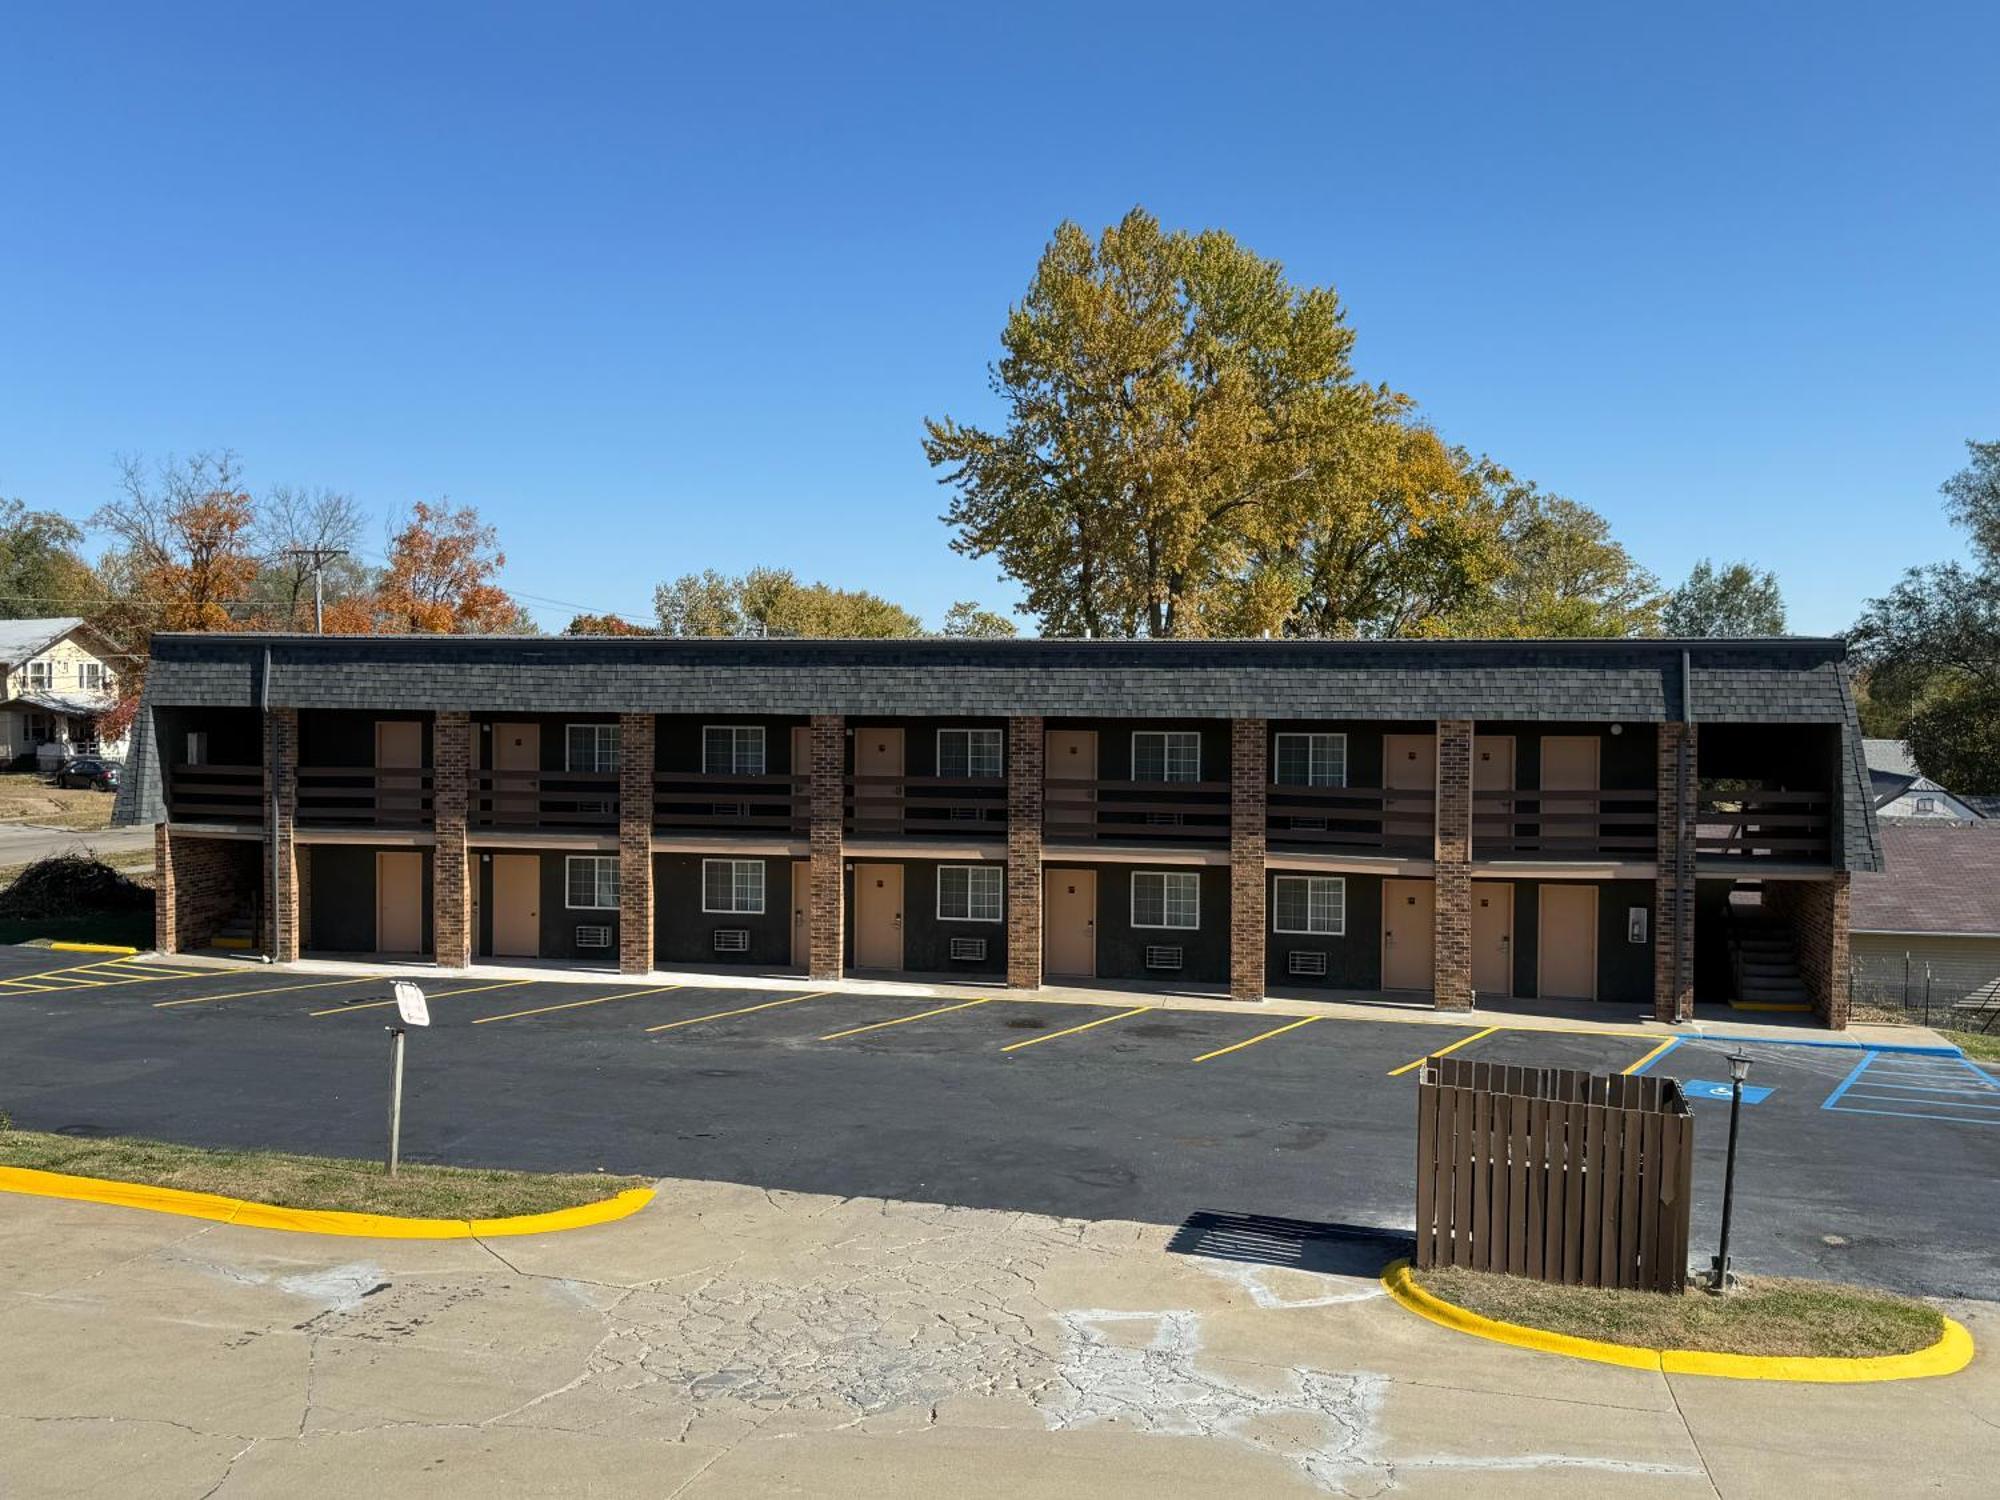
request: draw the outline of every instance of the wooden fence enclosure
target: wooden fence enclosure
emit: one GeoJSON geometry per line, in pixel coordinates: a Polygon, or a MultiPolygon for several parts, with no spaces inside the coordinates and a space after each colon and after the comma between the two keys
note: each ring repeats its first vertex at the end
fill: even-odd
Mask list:
{"type": "Polygon", "coordinates": [[[1443,1057],[1427,1061],[1419,1084],[1416,1267],[1455,1266],[1576,1285],[1681,1292],[1686,1286],[1694,1122],[1676,1081],[1662,1077],[1595,1076],[1581,1070],[1508,1066],[1443,1057]]]}

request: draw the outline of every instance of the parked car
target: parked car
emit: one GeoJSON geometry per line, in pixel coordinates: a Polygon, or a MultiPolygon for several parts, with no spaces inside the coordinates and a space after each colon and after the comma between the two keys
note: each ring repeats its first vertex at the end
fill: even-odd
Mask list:
{"type": "Polygon", "coordinates": [[[120,768],[118,762],[92,757],[76,757],[64,763],[56,773],[55,784],[60,788],[82,788],[114,792],[118,789],[120,768]]]}

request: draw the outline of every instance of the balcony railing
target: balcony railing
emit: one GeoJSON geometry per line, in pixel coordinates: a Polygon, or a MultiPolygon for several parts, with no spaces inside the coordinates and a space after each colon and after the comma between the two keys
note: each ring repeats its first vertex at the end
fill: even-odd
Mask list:
{"type": "Polygon", "coordinates": [[[1651,860],[1657,853],[1657,793],[1645,790],[1520,790],[1475,792],[1472,801],[1472,850],[1475,858],[1546,859],[1610,857],[1633,860],[1651,860]]]}
{"type": "Polygon", "coordinates": [[[433,774],[430,768],[363,767],[302,767],[298,773],[298,822],[308,825],[345,825],[395,827],[427,827],[433,816],[433,774]]]}
{"type": "Polygon", "coordinates": [[[1229,832],[1229,783],[1223,782],[1096,780],[1058,780],[1045,783],[1044,836],[1055,841],[1123,842],[1165,840],[1226,840],[1229,832]]]}
{"type": "Polygon", "coordinates": [[[1434,848],[1435,792],[1429,789],[1394,789],[1318,786],[1274,785],[1267,792],[1267,837],[1275,843],[1308,845],[1316,849],[1393,856],[1428,856],[1434,848]]]}
{"type": "Polygon", "coordinates": [[[1007,796],[1005,779],[859,775],[847,778],[845,801],[846,833],[860,838],[923,835],[1005,838],[1007,826],[1007,796]]]}
{"type": "Polygon", "coordinates": [[[1822,792],[1747,791],[1700,798],[1697,804],[1696,855],[1701,858],[1742,860],[1748,862],[1820,863],[1831,858],[1830,798],[1822,792]]]}
{"type": "Polygon", "coordinates": [[[615,772],[590,773],[549,770],[481,770],[473,772],[468,822],[475,828],[532,831],[570,831],[599,832],[618,828],[620,775],[615,772]]]}
{"type": "Polygon", "coordinates": [[[201,764],[176,764],[170,767],[167,796],[170,817],[177,821],[210,822],[262,822],[266,797],[261,766],[201,764]]]}
{"type": "Polygon", "coordinates": [[[663,772],[655,775],[655,828],[693,832],[759,832],[778,835],[804,835],[809,819],[809,777],[789,775],[734,775],[663,772]]]}

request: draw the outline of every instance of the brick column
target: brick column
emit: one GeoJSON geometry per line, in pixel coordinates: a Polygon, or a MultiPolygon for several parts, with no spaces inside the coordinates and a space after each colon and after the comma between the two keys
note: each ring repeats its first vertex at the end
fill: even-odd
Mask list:
{"type": "Polygon", "coordinates": [[[1474,723],[1469,720],[1438,720],[1437,726],[1434,928],[1434,1005],[1439,1010],[1469,1011],[1475,1006],[1471,978],[1471,813],[1474,723]]]}
{"type": "Polygon", "coordinates": [[[442,968],[463,969],[471,963],[475,936],[472,915],[472,872],[469,862],[467,836],[472,750],[472,732],[467,711],[441,710],[435,714],[433,730],[433,804],[434,814],[433,931],[436,963],[442,968]]]}
{"type": "Polygon", "coordinates": [[[1840,870],[1830,880],[1766,881],[1763,886],[1765,908],[1791,929],[1800,977],[1813,1002],[1815,1014],[1831,1029],[1844,1030],[1849,1024],[1851,1001],[1850,927],[1850,874],[1840,870]]]}
{"type": "Polygon", "coordinates": [[[652,839],[655,799],[655,720],[651,714],[623,714],[620,718],[620,792],[619,839],[620,861],[620,971],[627,974],[648,974],[654,967],[654,901],[652,839]]]}
{"type": "Polygon", "coordinates": [[[1654,910],[1654,1019],[1668,1024],[1692,1021],[1696,900],[1694,867],[1697,733],[1694,724],[1667,722],[1656,726],[1657,853],[1654,910]]]}
{"type": "Polygon", "coordinates": [[[171,835],[167,823],[154,824],[155,872],[155,948],[162,954],[179,953],[175,874],[171,835]]]}
{"type": "Polygon", "coordinates": [[[808,914],[809,977],[815,980],[839,980],[844,972],[843,814],[845,767],[845,721],[841,715],[812,715],[810,722],[810,906],[808,914]]]}
{"type": "Polygon", "coordinates": [[[265,897],[267,951],[275,962],[295,962],[299,954],[299,895],[295,836],[299,758],[298,709],[280,706],[270,710],[264,776],[266,832],[261,879],[265,897]]]}
{"type": "Polygon", "coordinates": [[[1233,1000],[1257,1001],[1265,997],[1266,977],[1268,725],[1262,718],[1239,718],[1231,722],[1230,914],[1230,995],[1233,1000]]]}
{"type": "Polygon", "coordinates": [[[1043,882],[1042,863],[1046,744],[1045,720],[1039,716],[1020,716],[1009,719],[1007,756],[1008,798],[1007,887],[1007,982],[1010,989],[1036,989],[1041,985],[1043,968],[1043,882]]]}

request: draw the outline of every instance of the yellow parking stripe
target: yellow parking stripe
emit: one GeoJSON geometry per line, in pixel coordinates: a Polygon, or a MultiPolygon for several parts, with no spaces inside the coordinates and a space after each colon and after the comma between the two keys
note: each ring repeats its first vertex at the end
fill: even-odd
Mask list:
{"type": "Polygon", "coordinates": [[[818,1040],[827,1041],[845,1038],[924,1019],[989,1003],[991,997],[987,997],[944,1006],[911,1015],[852,1028],[823,1036],[818,1040]]]}
{"type": "Polygon", "coordinates": [[[100,959],[0,980],[0,991],[20,989],[28,993],[41,992],[50,987],[44,981],[59,980],[65,985],[72,983],[66,976],[81,974],[89,976],[97,975],[113,966],[122,964],[121,960],[100,959]]]}
{"type": "Polygon", "coordinates": [[[1445,1055],[1502,1029],[1498,1026],[1488,1026],[1444,1047],[1431,1051],[1411,1062],[1391,1070],[1387,1076],[1396,1077],[1419,1068],[1432,1057],[1445,1055]]]}
{"type": "Polygon", "coordinates": [[[1642,1057],[1621,1071],[1625,1074],[1634,1074],[1682,1040],[1680,1037],[1670,1037],[1650,1050],[1642,1057]]]}
{"type": "Polygon", "coordinates": [[[682,988],[677,983],[661,986],[592,997],[524,1010],[475,1018],[472,1024],[477,1025],[541,1015],[576,1008],[592,1006],[617,1000],[658,994],[682,988]]]}
{"type": "Polygon", "coordinates": [[[1152,1006],[1140,1006],[1128,1010],[1055,1032],[1004,1045],[1000,1050],[1005,1053],[1083,1032],[1157,1008],[1152,1006]]]}
{"type": "MultiPolygon", "coordinates": [[[[425,999],[432,1000],[521,986],[535,982],[527,979],[513,979],[427,994],[425,999]]],[[[396,1000],[390,999],[360,1002],[309,1012],[309,1018],[352,1013],[396,1005],[396,1000]]]]}
{"type": "MultiPolygon", "coordinates": [[[[15,992],[19,994],[64,994],[99,988],[128,986],[142,983],[165,982],[180,979],[232,977],[226,973],[206,970],[177,970],[170,974],[146,973],[108,977],[77,975],[66,976],[60,983],[39,985],[34,988],[15,992]]],[[[0,994],[0,1000],[8,997],[0,994]]]]}
{"type": "Polygon", "coordinates": [[[1208,1052],[1196,1057],[1191,1061],[1198,1063],[1238,1051],[1324,1018],[1317,1016],[1308,1016],[1251,1037],[1243,1041],[1208,1052]]]}
{"type": "Polygon", "coordinates": [[[821,997],[832,992],[809,992],[804,994],[745,1007],[688,1018],[646,1028],[647,1033],[666,1031],[711,1020],[724,1019],[777,1007],[786,1006],[821,997]]]}
{"type": "Polygon", "coordinates": [[[243,991],[238,991],[221,994],[199,996],[154,1003],[154,1008],[168,1008],[195,1004],[214,1003],[275,993],[382,981],[381,976],[358,976],[298,984],[273,986],[243,991]]]}

